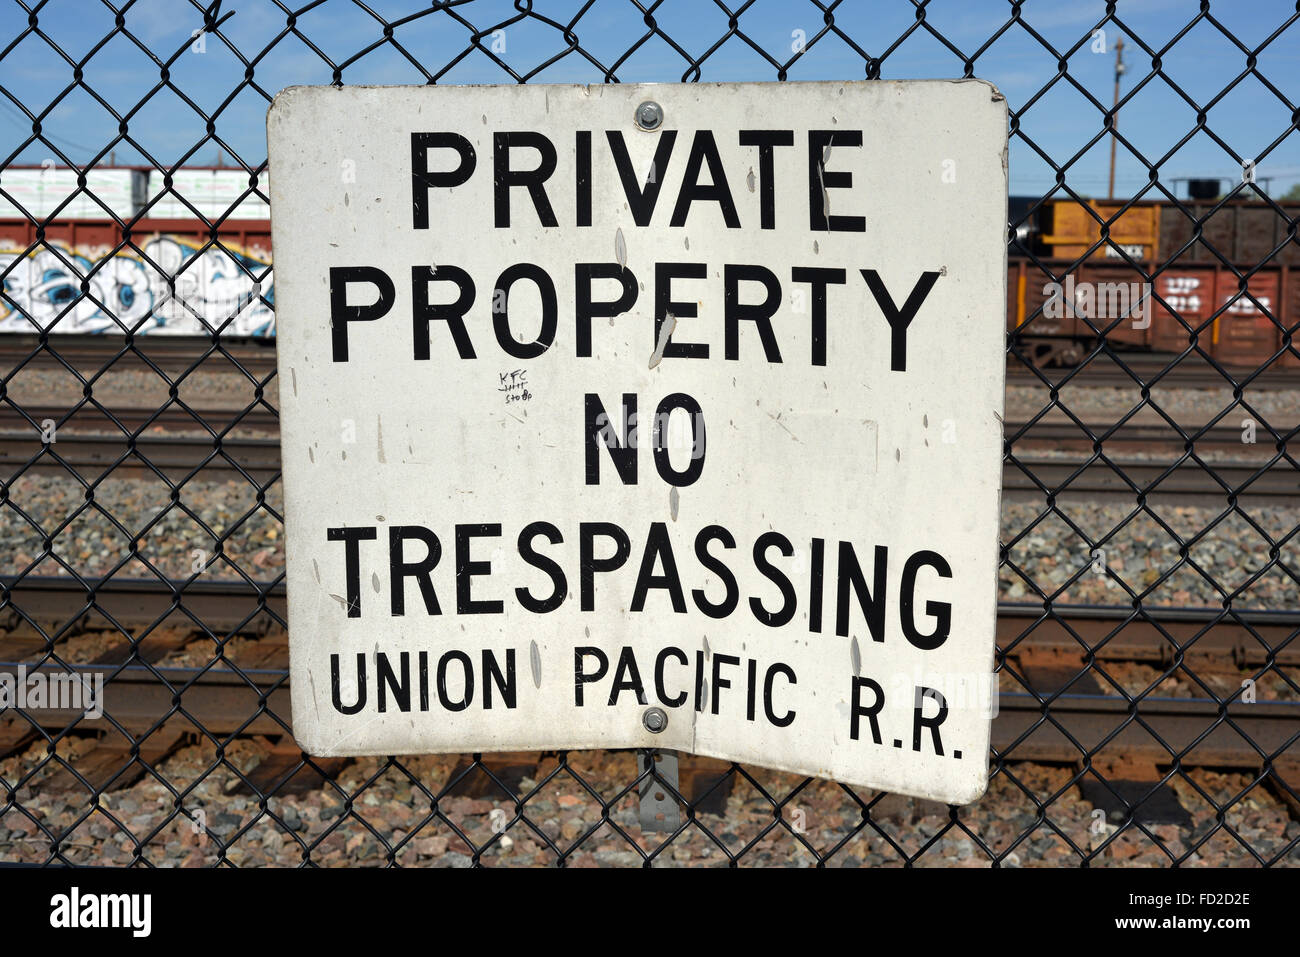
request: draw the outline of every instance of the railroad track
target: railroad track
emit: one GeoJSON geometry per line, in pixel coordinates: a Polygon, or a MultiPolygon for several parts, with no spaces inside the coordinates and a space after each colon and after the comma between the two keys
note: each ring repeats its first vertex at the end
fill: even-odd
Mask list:
{"type": "Polygon", "coordinates": [[[1180,423],[1185,438],[1169,424],[1147,418],[1131,421],[1122,425],[1085,423],[1082,427],[1065,418],[1055,416],[1032,423],[1009,421],[1004,424],[1004,438],[1014,451],[1036,448],[1070,451],[1092,451],[1098,441],[1105,450],[1145,451],[1182,453],[1189,444],[1195,452],[1227,451],[1237,454],[1252,451],[1263,453],[1276,450],[1277,446],[1300,442],[1300,426],[1294,426],[1276,437],[1261,425],[1256,428],[1254,443],[1243,443],[1243,429],[1234,424],[1219,424],[1208,428],[1180,423]]]}
{"type": "Polygon", "coordinates": [[[1212,474],[1190,460],[1175,467],[1143,460],[1111,459],[1115,467],[1102,462],[1085,463],[1075,460],[1017,455],[1015,463],[1005,463],[1003,473],[1003,491],[1026,492],[1099,496],[1123,496],[1133,500],[1138,495],[1214,496],[1225,497],[1230,494],[1249,497],[1300,498],[1300,471],[1284,461],[1268,469],[1266,461],[1256,464],[1214,461],[1212,474]]]}
{"type": "MultiPolygon", "coordinates": [[[[22,579],[0,574],[0,631],[12,631],[24,625],[14,605],[37,621],[88,630],[112,628],[115,622],[127,628],[169,625],[168,617],[186,607],[185,622],[198,618],[216,632],[262,634],[285,622],[285,586],[280,578],[249,583],[242,580],[197,577],[194,581],[146,579],[76,579],[64,576],[27,576],[22,579]]],[[[1062,632],[1061,647],[1079,647],[1080,637],[1093,646],[1098,657],[1115,655],[1124,660],[1139,660],[1134,644],[1166,644],[1173,638],[1185,643],[1196,655],[1213,649],[1215,655],[1229,654],[1212,633],[1249,624],[1279,649],[1277,662],[1300,665],[1300,611],[1253,610],[1230,612],[1215,609],[1150,606],[1139,612],[1125,606],[1059,604],[1049,615],[1038,602],[1002,602],[998,609],[998,643],[1009,648],[1024,641],[1047,649],[1045,634],[1062,632]],[[1113,633],[1122,625],[1126,636],[1122,641],[1113,633]],[[1076,631],[1077,639],[1062,630],[1067,624],[1076,631]],[[1294,636],[1294,648],[1284,642],[1294,636]]],[[[1234,653],[1242,664],[1257,663],[1266,659],[1247,657],[1234,653]]],[[[1165,661],[1169,658],[1158,656],[1141,660],[1165,661]]]]}
{"type": "MultiPolygon", "coordinates": [[[[212,475],[245,473],[260,483],[272,481],[280,472],[278,416],[270,410],[168,410],[113,409],[111,418],[90,407],[68,418],[66,409],[33,407],[24,410],[37,425],[47,421],[58,424],[55,443],[46,446],[35,428],[11,407],[0,407],[0,474],[14,475],[18,470],[62,474],[72,470],[97,475],[110,468],[117,477],[151,476],[157,471],[176,481],[199,471],[212,475]],[[237,429],[239,433],[216,438],[202,433],[196,415],[218,434],[237,429]],[[131,439],[121,429],[144,430],[131,439]]],[[[1005,463],[1003,481],[1004,490],[1134,497],[1138,494],[1300,497],[1300,471],[1285,459],[1266,469],[1267,462],[1221,458],[1213,462],[1213,475],[1190,458],[1173,467],[1170,463],[1182,457],[1183,441],[1171,430],[1150,425],[1128,426],[1103,441],[1102,447],[1114,468],[1099,460],[1088,464],[1095,443],[1072,423],[1042,422],[1017,437],[1024,424],[1007,423],[1006,430],[1014,460],[1005,463]],[[1162,451],[1164,461],[1135,458],[1132,453],[1162,451]],[[1050,450],[1080,453],[1073,459],[1035,454],[1050,450]]],[[[1230,427],[1215,427],[1193,443],[1196,451],[1241,452],[1240,432],[1230,427]]],[[[1264,432],[1254,448],[1264,457],[1276,443],[1264,432]]],[[[1105,428],[1093,425],[1094,434],[1102,435],[1105,428]]]]}
{"type": "Polygon", "coordinates": [[[1162,388],[1197,389],[1230,389],[1232,380],[1239,382],[1250,380],[1249,390],[1300,389],[1300,370],[1271,368],[1257,375],[1256,368],[1225,368],[1223,375],[1200,361],[1186,361],[1165,372],[1175,356],[1152,358],[1141,354],[1122,357],[1131,371],[1131,375],[1107,359],[1095,360],[1081,368],[1062,367],[1033,370],[1014,358],[1007,366],[1007,386],[1043,386],[1043,380],[1060,387],[1111,388],[1138,389],[1138,381],[1162,388]]]}
{"type": "MultiPolygon", "coordinates": [[[[1012,603],[1000,606],[996,635],[1004,671],[993,730],[993,748],[1008,761],[1097,761],[1171,763],[1171,749],[1184,767],[1245,768],[1261,766],[1261,753],[1279,755],[1300,740],[1300,702],[1268,701],[1222,705],[1211,697],[1145,697],[1136,707],[1122,694],[1075,693],[1069,681],[1092,663],[1137,661],[1167,668],[1175,665],[1201,671],[1300,665],[1300,612],[1237,612],[1233,617],[1212,609],[1132,609],[1107,606],[1059,606],[1049,617],[1040,606],[1012,603]]],[[[8,626],[0,640],[0,670],[12,672],[24,660],[36,671],[65,672],[63,666],[34,663],[49,647],[31,621],[49,629],[118,628],[134,634],[147,627],[151,632],[133,645],[125,636],[92,664],[73,666],[77,673],[108,673],[107,717],[92,720],[72,711],[44,710],[30,714],[48,730],[108,731],[117,725],[139,735],[170,715],[218,735],[287,735],[291,716],[282,583],[89,581],[55,578],[15,580],[0,577],[0,623],[8,626]],[[176,667],[161,663],[167,655],[195,639],[210,657],[213,645],[209,634],[259,636],[230,653],[235,667],[176,667]]],[[[0,744],[11,742],[22,735],[0,734],[0,744]]]]}
{"type": "MultiPolygon", "coordinates": [[[[148,368],[151,363],[175,375],[201,362],[198,368],[214,371],[229,367],[229,359],[262,378],[276,369],[276,345],[274,339],[222,338],[219,348],[203,337],[138,335],[128,347],[122,335],[59,334],[48,336],[45,347],[35,334],[7,334],[0,337],[0,370],[11,370],[17,367],[60,368],[66,363],[84,372],[98,372],[111,362],[114,369],[148,368]]],[[[1133,377],[1107,359],[1092,360],[1086,367],[1033,370],[1014,357],[1007,365],[1008,385],[1042,386],[1042,377],[1055,384],[1063,382],[1086,387],[1136,387],[1133,377]]],[[[1167,372],[1163,371],[1177,358],[1172,355],[1153,356],[1143,352],[1120,355],[1138,379],[1148,383],[1157,378],[1163,387],[1197,389],[1230,387],[1227,378],[1199,360],[1185,360],[1167,372]]],[[[1251,380],[1251,389],[1300,389],[1300,369],[1270,369],[1251,380]]],[[[1256,368],[1226,368],[1227,376],[1240,382],[1256,374],[1256,368]]]]}
{"type": "Polygon", "coordinates": [[[280,473],[280,441],[278,437],[231,437],[216,439],[211,437],[145,433],[130,439],[123,435],[76,433],[61,429],[56,442],[46,445],[29,432],[0,432],[0,475],[10,479],[20,472],[65,475],[71,472],[93,480],[110,471],[113,478],[152,477],[159,473],[174,482],[198,475],[206,478],[223,479],[242,473],[262,485],[273,481],[280,473]]]}
{"type": "Polygon", "coordinates": [[[265,406],[251,409],[195,409],[193,413],[172,405],[165,409],[111,408],[105,411],[86,404],[72,413],[65,407],[23,406],[21,413],[10,404],[0,406],[0,470],[10,477],[18,471],[61,474],[71,471],[96,476],[111,468],[115,477],[147,477],[159,472],[175,482],[200,471],[208,475],[245,473],[260,483],[272,481],[280,472],[279,414],[265,406]],[[47,443],[42,439],[48,425],[55,441],[47,443]]]}
{"type": "MultiPolygon", "coordinates": [[[[217,478],[243,474],[264,486],[280,474],[279,438],[229,438],[216,449],[210,437],[138,436],[131,451],[122,437],[81,436],[63,439],[47,452],[29,438],[0,434],[0,473],[13,475],[21,468],[25,473],[66,474],[72,470],[93,478],[111,468],[114,478],[147,477],[160,473],[175,482],[193,475],[217,478]]],[[[1134,500],[1138,495],[1227,496],[1279,499],[1300,498],[1300,472],[1284,463],[1262,471],[1260,466],[1215,463],[1213,475],[1191,461],[1173,467],[1145,462],[1116,461],[1117,471],[1101,461],[1086,465],[1078,461],[1017,456],[1017,464],[1007,463],[1003,471],[1003,491],[1098,496],[1122,496],[1134,500]]]]}
{"type": "Polygon", "coordinates": [[[25,368],[63,368],[66,364],[85,373],[96,373],[110,364],[113,369],[148,369],[152,364],[173,375],[195,367],[208,371],[233,370],[232,359],[253,375],[264,377],[276,370],[276,348],[273,340],[242,338],[223,338],[219,347],[202,337],[138,335],[129,347],[122,335],[55,334],[47,337],[47,343],[43,346],[38,335],[30,334],[4,334],[0,339],[0,369],[9,372],[21,366],[25,368]]]}
{"type": "Polygon", "coordinates": [[[143,429],[151,431],[221,433],[230,429],[257,430],[279,434],[279,413],[265,404],[249,408],[195,408],[191,411],[175,403],[161,409],[154,407],[119,407],[101,403],[102,408],[88,402],[74,409],[64,406],[0,404],[0,431],[40,436],[47,422],[53,425],[57,441],[67,435],[72,442],[80,439],[79,433],[107,433],[108,437],[124,437],[123,429],[133,432],[143,429]]]}
{"type": "MultiPolygon", "coordinates": [[[[220,433],[233,428],[279,433],[279,412],[262,402],[251,408],[225,407],[184,407],[174,403],[163,408],[84,403],[72,410],[66,405],[16,405],[8,401],[0,405],[0,432],[38,435],[47,420],[56,427],[61,437],[64,431],[106,433],[112,436],[139,429],[220,433]]],[[[1081,427],[1062,414],[1053,413],[1032,423],[1012,420],[1004,423],[1004,437],[1018,449],[1036,445],[1062,449],[1080,447],[1091,451],[1095,435],[1107,446],[1131,446],[1137,444],[1180,451],[1189,440],[1197,450],[1224,446],[1238,452],[1243,450],[1242,429],[1235,424],[1219,424],[1209,428],[1179,423],[1186,441],[1173,427],[1153,416],[1134,419],[1116,428],[1110,423],[1085,423],[1081,427]]],[[[1275,447],[1279,441],[1261,425],[1256,430],[1255,448],[1268,449],[1275,447]]],[[[1300,438],[1300,425],[1278,435],[1283,443],[1300,438]]]]}

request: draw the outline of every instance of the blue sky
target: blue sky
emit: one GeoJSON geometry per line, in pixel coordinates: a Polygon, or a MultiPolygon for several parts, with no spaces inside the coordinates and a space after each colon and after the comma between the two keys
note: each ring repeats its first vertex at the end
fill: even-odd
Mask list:
{"type": "MultiPolygon", "coordinates": [[[[297,32],[266,48],[287,25],[288,15],[271,0],[223,0],[221,33],[254,65],[254,86],[242,85],[246,67],[219,37],[207,35],[201,52],[191,49],[190,32],[202,25],[201,7],[186,0],[141,0],[111,4],[93,0],[50,0],[34,6],[39,31],[83,67],[85,83],[128,119],[129,136],[158,164],[177,164],[206,134],[205,121],[183,98],[210,112],[230,99],[216,120],[216,134],[250,166],[265,160],[264,116],[268,97],[286,85],[331,82],[333,71],[303,38],[340,64],[383,39],[383,24],[358,3],[334,0],[315,6],[294,0],[297,32]],[[185,49],[170,69],[171,85],[137,106],[160,81],[160,68],[138,46],[119,34],[90,56],[124,7],[125,28],[162,61],[185,49]]],[[[975,62],[974,74],[998,84],[1014,111],[1035,100],[1021,118],[1020,130],[1058,163],[1072,158],[1102,129],[1102,114],[1064,78],[1038,96],[1057,73],[1057,59],[1025,27],[1062,52],[1083,43],[1069,58],[1070,77],[1103,105],[1112,98],[1115,40],[1125,36],[1123,94],[1132,93],[1152,71],[1152,59],[1132,37],[1158,51],[1198,16],[1199,0],[1119,0],[1116,23],[1105,24],[1104,53],[1092,30],[1106,16],[1103,0],[1026,0],[1020,21],[992,40],[1013,15],[1008,0],[929,0],[924,20],[968,56],[989,43],[975,62]]],[[[1209,20],[1201,20],[1161,58],[1162,72],[1207,112],[1208,127],[1237,157],[1204,131],[1174,150],[1195,124],[1196,110],[1159,75],[1146,81],[1120,113],[1119,127],[1148,158],[1165,157],[1160,177],[1238,176],[1240,157],[1260,158],[1258,176],[1273,177],[1270,191],[1278,196],[1300,181],[1300,140],[1293,108],[1252,75],[1216,101],[1223,89],[1247,68],[1247,55],[1209,20]]],[[[835,25],[874,58],[891,49],[880,68],[885,79],[960,77],[963,60],[922,28],[901,39],[918,17],[913,0],[844,0],[833,7],[835,25]]],[[[778,70],[737,35],[708,53],[728,32],[728,15],[715,0],[642,0],[663,30],[692,57],[706,56],[698,77],[706,81],[776,80],[778,70]]],[[[32,14],[15,0],[0,0],[0,85],[34,113],[41,113],[74,82],[74,67],[34,33],[20,39],[32,14]]],[[[511,0],[468,0],[451,10],[482,32],[507,24],[482,41],[519,73],[527,74],[568,47],[560,31],[536,20],[506,23],[519,15],[511,0]]],[[[575,28],[581,47],[609,67],[647,31],[643,12],[632,0],[533,0],[534,11],[563,23],[588,6],[575,28]]],[[[779,62],[787,62],[801,36],[810,42],[825,25],[821,8],[810,0],[730,0],[744,34],[779,62]]],[[[86,91],[77,87],[41,120],[46,136],[71,161],[85,164],[117,136],[118,121],[86,91]]],[[[395,27],[394,38],[432,73],[471,46],[471,30],[442,9],[395,27]]],[[[1296,4],[1279,0],[1211,0],[1210,16],[1252,51],[1296,16],[1296,4]]],[[[864,58],[837,36],[828,33],[788,69],[789,80],[864,78],[864,58]]],[[[1259,51],[1256,68],[1289,103],[1300,107],[1300,22],[1259,51]]],[[[688,61],[662,38],[652,37],[615,70],[620,81],[679,81],[691,71],[688,61]]],[[[424,83],[424,74],[388,43],[343,69],[344,83],[424,83]]],[[[42,143],[23,148],[32,123],[9,98],[0,95],[0,165],[63,159],[42,143]]],[[[1030,146],[1017,137],[1011,141],[1011,192],[1041,195],[1053,187],[1055,174],[1030,146]]],[[[1071,166],[1066,182],[1083,195],[1105,196],[1109,145],[1104,137],[1071,166]]],[[[438,81],[456,83],[514,82],[486,53],[474,49],[438,81]]],[[[538,82],[600,82],[603,72],[575,51],[532,77],[538,82]]],[[[1117,162],[1117,195],[1128,196],[1147,183],[1147,170],[1121,145],[1117,162]]],[[[368,9],[391,22],[431,8],[418,0],[368,0],[368,9]]],[[[218,145],[209,139],[186,162],[215,163],[218,145]]],[[[148,162],[133,145],[115,145],[117,163],[148,162]]]]}

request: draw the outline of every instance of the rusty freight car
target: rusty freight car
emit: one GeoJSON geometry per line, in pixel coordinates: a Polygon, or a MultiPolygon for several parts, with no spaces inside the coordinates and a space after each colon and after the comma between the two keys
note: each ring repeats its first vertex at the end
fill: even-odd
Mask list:
{"type": "Polygon", "coordinates": [[[1300,293],[1295,286],[1300,269],[1300,244],[1295,236],[1300,204],[1183,202],[1179,203],[1057,200],[1042,204],[1035,213],[1034,243],[1014,242],[1010,262],[1008,323],[1021,354],[1040,364],[1074,364],[1103,338],[1118,348],[1177,353],[1196,345],[1223,364],[1255,367],[1276,357],[1279,365],[1300,366],[1292,341],[1300,324],[1300,293]]]}

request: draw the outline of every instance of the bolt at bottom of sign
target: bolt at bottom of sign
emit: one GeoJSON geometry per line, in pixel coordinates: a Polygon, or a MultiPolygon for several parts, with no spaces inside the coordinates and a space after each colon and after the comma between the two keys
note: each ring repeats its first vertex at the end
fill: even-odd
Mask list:
{"type": "Polygon", "coordinates": [[[643,724],[646,729],[653,733],[660,733],[666,729],[668,722],[668,718],[666,713],[663,709],[656,707],[652,707],[645,711],[642,718],[643,724]]]}

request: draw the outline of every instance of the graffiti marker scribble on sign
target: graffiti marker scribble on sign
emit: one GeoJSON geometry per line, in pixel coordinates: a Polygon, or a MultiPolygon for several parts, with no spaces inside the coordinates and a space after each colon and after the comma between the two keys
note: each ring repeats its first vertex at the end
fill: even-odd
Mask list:
{"type": "Polygon", "coordinates": [[[527,369],[517,369],[507,372],[499,373],[499,382],[498,391],[505,394],[505,400],[507,404],[530,401],[533,395],[527,388],[527,369]]]}

